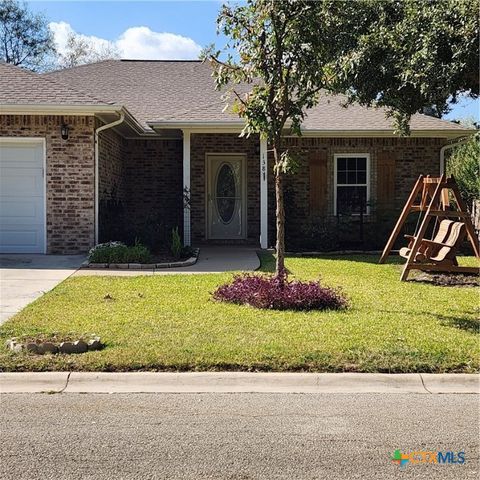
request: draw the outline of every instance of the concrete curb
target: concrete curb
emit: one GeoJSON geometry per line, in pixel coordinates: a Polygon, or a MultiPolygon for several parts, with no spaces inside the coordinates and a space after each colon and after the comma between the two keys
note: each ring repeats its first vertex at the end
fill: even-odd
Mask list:
{"type": "Polygon", "coordinates": [[[59,393],[67,386],[69,372],[47,372],[31,373],[28,372],[24,373],[0,373],[0,393],[41,393],[50,392],[59,393]]]}
{"type": "Polygon", "coordinates": [[[0,393],[40,393],[44,392],[69,393],[350,393],[409,393],[426,394],[449,393],[480,393],[479,384],[480,376],[475,374],[378,374],[346,373],[259,373],[237,372],[131,372],[127,373],[89,372],[45,372],[43,373],[0,373],[0,393]]]}

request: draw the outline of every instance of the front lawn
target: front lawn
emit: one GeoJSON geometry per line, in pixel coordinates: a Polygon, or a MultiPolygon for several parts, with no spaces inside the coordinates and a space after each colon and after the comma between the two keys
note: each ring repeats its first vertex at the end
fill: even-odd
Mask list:
{"type": "MultiPolygon", "coordinates": [[[[391,372],[477,372],[480,366],[478,292],[476,288],[435,286],[423,283],[399,281],[400,265],[377,265],[377,257],[365,256],[314,258],[287,258],[287,267],[297,279],[314,279],[321,275],[325,285],[342,287],[352,305],[347,311],[312,312],[268,311],[212,301],[210,294],[217,286],[231,278],[230,274],[146,276],[132,277],[72,277],[29,306],[0,328],[1,343],[14,336],[43,334],[74,335],[96,333],[108,344],[104,350],[74,355],[39,356],[23,353],[12,353],[0,345],[0,370],[120,370],[277,370],[391,372]]],[[[264,257],[262,267],[265,271],[272,268],[272,258],[264,257]]],[[[474,258],[462,258],[463,263],[474,265],[474,258]]]]}

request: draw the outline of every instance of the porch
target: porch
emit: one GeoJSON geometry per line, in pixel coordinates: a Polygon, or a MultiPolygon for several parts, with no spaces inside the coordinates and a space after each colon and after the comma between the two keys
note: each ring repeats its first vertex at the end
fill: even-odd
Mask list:
{"type": "Polygon", "coordinates": [[[146,139],[126,139],[119,136],[113,131],[102,132],[99,142],[99,170],[98,243],[117,239],[132,244],[136,239],[153,249],[160,244],[169,247],[173,230],[177,228],[186,246],[230,245],[268,248],[267,158],[266,143],[257,138],[240,138],[237,132],[209,132],[185,130],[163,132],[157,137],[146,139]]]}

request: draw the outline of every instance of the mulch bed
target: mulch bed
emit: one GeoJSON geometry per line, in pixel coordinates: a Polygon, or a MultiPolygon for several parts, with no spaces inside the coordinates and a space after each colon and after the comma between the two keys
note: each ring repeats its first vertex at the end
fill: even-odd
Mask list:
{"type": "Polygon", "coordinates": [[[412,281],[440,286],[451,287],[480,287],[480,277],[475,275],[467,275],[459,273],[450,273],[446,274],[421,272],[416,274],[411,280],[412,281]]]}

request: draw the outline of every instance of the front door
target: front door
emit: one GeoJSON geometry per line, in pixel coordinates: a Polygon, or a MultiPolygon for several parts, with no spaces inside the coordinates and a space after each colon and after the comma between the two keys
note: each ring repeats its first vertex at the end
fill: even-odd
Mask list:
{"type": "Polygon", "coordinates": [[[216,155],[207,155],[207,230],[209,239],[243,239],[246,235],[245,166],[245,157],[241,155],[216,155]]]}

